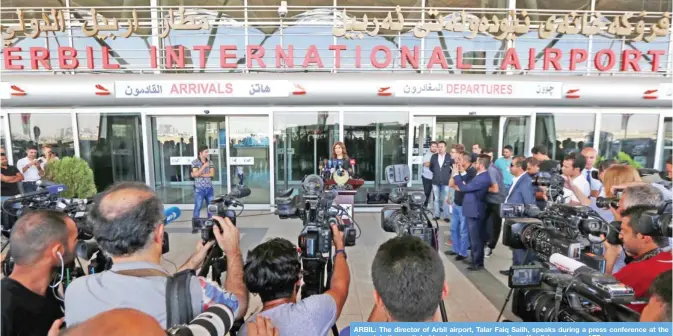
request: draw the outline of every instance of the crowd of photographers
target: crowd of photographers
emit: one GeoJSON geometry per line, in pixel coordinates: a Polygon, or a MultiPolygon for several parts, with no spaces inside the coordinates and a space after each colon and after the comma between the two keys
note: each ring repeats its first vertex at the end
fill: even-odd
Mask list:
{"type": "MultiPolygon", "coordinates": [[[[216,305],[228,306],[236,318],[245,320],[240,335],[327,335],[339,317],[347,300],[351,279],[342,232],[333,224],[332,231],[335,248],[333,272],[328,291],[305,298],[298,298],[302,279],[302,265],[296,246],[286,239],[276,238],[263,243],[248,252],[244,262],[239,243],[239,231],[228,218],[214,217],[218,224],[213,227],[215,241],[198,244],[194,252],[174,275],[159,265],[166,239],[163,204],[153,190],[144,184],[126,182],[114,185],[98,196],[88,214],[88,223],[99,246],[112,260],[112,267],[106,271],[77,278],[69,284],[65,266],[74,261],[78,230],[74,221],[60,211],[38,210],[23,215],[12,228],[10,251],[15,264],[10,276],[2,279],[2,335],[75,335],[116,334],[164,334],[173,324],[175,310],[188,311],[193,317],[216,305]],[[193,273],[204,264],[209,249],[216,244],[227,257],[226,279],[222,285],[193,273]],[[187,291],[177,298],[167,294],[173,279],[185,274],[187,291]],[[249,294],[260,296],[263,305],[260,311],[248,312],[249,294]]],[[[585,155],[570,155],[563,162],[562,167],[569,202],[597,207],[595,197],[604,193],[608,198],[622,187],[621,197],[609,209],[615,220],[621,220],[620,245],[604,243],[603,252],[609,266],[607,272],[634,289],[638,298],[649,298],[647,305],[632,305],[644,321],[671,321],[671,256],[669,239],[650,235],[640,224],[644,214],[659,205],[664,197],[660,188],[640,181],[638,175],[621,165],[601,166],[597,181],[592,181],[590,160],[592,149],[585,149],[585,155]]],[[[431,158],[431,165],[437,164],[439,174],[449,162],[450,178],[439,181],[455,190],[451,199],[443,188],[435,188],[440,199],[446,195],[446,203],[438,205],[463,210],[459,220],[452,219],[453,256],[470,261],[472,269],[479,270],[495,245],[492,236],[485,235],[484,218],[500,219],[489,207],[489,202],[518,202],[530,204],[543,201],[549,194],[544,187],[534,187],[531,182],[538,171],[551,170],[559,165],[548,158],[544,146],[535,146],[532,157],[506,157],[512,180],[492,181],[493,177],[502,177],[502,163],[492,164],[488,149],[476,156],[459,150],[450,158],[431,158]],[[488,199],[488,193],[505,197],[488,199]]],[[[442,261],[434,249],[417,237],[404,236],[391,239],[379,247],[371,266],[374,300],[368,322],[396,321],[411,322],[440,321],[439,305],[449,293],[442,261]]],[[[515,250],[513,263],[520,264],[530,262],[515,250]]]]}

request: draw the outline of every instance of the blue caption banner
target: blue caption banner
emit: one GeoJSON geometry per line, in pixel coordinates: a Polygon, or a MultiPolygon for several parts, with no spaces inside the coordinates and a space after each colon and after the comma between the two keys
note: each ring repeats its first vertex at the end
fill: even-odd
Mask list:
{"type": "Polygon", "coordinates": [[[671,336],[673,329],[673,323],[647,323],[633,322],[623,323],[619,322],[611,323],[522,323],[500,323],[492,322],[488,323],[468,322],[444,323],[379,323],[355,322],[350,324],[350,336],[386,336],[390,335],[413,336],[466,336],[470,335],[497,336],[640,336],[646,334],[650,336],[671,336]]]}

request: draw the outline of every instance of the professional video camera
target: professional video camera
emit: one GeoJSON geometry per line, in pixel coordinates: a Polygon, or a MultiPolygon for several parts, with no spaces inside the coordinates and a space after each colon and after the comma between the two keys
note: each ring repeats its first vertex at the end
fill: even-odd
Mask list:
{"type": "Polygon", "coordinates": [[[560,173],[558,169],[554,168],[549,171],[543,171],[539,172],[537,176],[533,180],[533,185],[541,187],[547,187],[547,191],[548,201],[554,203],[558,203],[562,201],[563,193],[563,188],[565,183],[565,179],[563,177],[560,173]]]}
{"type": "MultiPolygon", "coordinates": [[[[241,214],[244,209],[244,203],[236,199],[248,197],[252,192],[249,188],[241,186],[227,194],[221,195],[213,198],[213,199],[207,207],[208,213],[217,216],[230,219],[235,226],[236,224],[236,217],[241,214]],[[241,208],[238,213],[230,209],[230,207],[239,207],[241,208]]],[[[214,240],[213,227],[218,224],[210,218],[194,218],[192,221],[192,233],[201,232],[201,236],[204,243],[214,240]]]]}
{"type": "MultiPolygon", "coordinates": [[[[306,298],[310,296],[323,293],[329,289],[333,269],[332,248],[333,236],[331,226],[336,225],[344,234],[344,246],[354,246],[358,237],[355,226],[359,227],[355,220],[349,215],[348,211],[338,204],[332,203],[337,195],[336,190],[325,191],[325,184],[321,176],[313,174],[304,177],[299,194],[292,196],[294,188],[283,192],[275,198],[276,212],[280,219],[300,218],[304,225],[298,237],[298,245],[301,252],[301,259],[303,271],[303,285],[301,289],[301,297],[306,298]],[[337,219],[346,216],[351,220],[344,224],[337,219]]],[[[335,324],[332,331],[337,335],[338,331],[335,324]]]]}
{"type": "MultiPolygon", "coordinates": [[[[420,238],[431,246],[436,250],[438,249],[437,236],[437,229],[432,223],[429,216],[427,214],[428,210],[424,209],[425,195],[422,191],[408,191],[407,184],[410,179],[410,171],[407,165],[400,164],[387,166],[385,172],[389,184],[397,186],[388,194],[388,200],[397,205],[391,205],[385,206],[381,211],[381,227],[386,232],[395,232],[398,236],[405,235],[412,235],[420,238]]],[[[377,199],[371,195],[368,195],[368,199],[377,199]]]]}
{"type": "Polygon", "coordinates": [[[231,330],[234,323],[234,315],[231,309],[225,305],[217,304],[210,307],[196,317],[187,325],[174,326],[167,330],[167,335],[182,336],[214,336],[225,335],[231,330]]]}
{"type": "Polygon", "coordinates": [[[1,204],[2,215],[1,224],[1,232],[5,237],[9,237],[11,230],[17,219],[23,215],[26,211],[40,209],[56,209],[57,195],[66,190],[65,185],[43,181],[39,181],[38,186],[38,190],[10,197],[1,204]]]}
{"type": "Polygon", "coordinates": [[[618,236],[618,229],[601,218],[595,211],[588,207],[551,203],[541,212],[535,205],[509,204],[502,204],[501,215],[505,220],[503,231],[503,244],[514,249],[527,249],[526,259],[533,252],[540,262],[533,265],[513,266],[510,270],[509,279],[510,289],[505,306],[513,293],[512,312],[526,322],[577,321],[638,321],[638,314],[622,305],[634,301],[634,291],[605,274],[606,260],[592,252],[603,243],[601,235],[608,237],[618,236]]]}

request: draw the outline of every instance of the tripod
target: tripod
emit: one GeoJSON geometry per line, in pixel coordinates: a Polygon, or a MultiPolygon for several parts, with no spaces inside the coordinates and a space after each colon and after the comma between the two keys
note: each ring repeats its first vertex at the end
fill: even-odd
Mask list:
{"type": "MultiPolygon", "coordinates": [[[[437,232],[439,227],[438,223],[435,220],[435,224],[437,224],[437,228],[434,228],[430,219],[427,214],[427,210],[423,210],[422,213],[430,227],[433,231],[433,237],[434,239],[431,245],[439,255],[439,244],[437,236],[437,232]]],[[[448,317],[446,311],[445,305],[443,300],[441,300],[439,305],[441,317],[443,322],[448,322],[448,317]]]]}

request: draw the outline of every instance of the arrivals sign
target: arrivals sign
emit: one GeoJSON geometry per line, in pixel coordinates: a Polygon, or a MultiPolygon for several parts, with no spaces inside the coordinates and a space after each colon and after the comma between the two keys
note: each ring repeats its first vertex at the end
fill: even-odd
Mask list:
{"type": "Polygon", "coordinates": [[[195,98],[204,98],[223,97],[236,98],[263,97],[267,98],[278,97],[288,97],[291,91],[292,86],[288,81],[278,80],[263,81],[241,80],[232,81],[220,80],[176,80],[172,81],[164,80],[159,80],[155,81],[119,81],[115,82],[115,96],[118,98],[182,98],[186,97],[195,98]]]}

